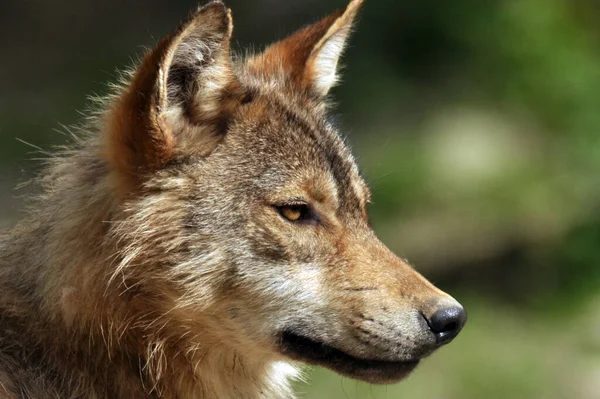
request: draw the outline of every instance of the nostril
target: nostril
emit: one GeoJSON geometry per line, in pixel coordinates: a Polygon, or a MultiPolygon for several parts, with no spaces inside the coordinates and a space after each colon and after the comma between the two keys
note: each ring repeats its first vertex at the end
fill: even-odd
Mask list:
{"type": "Polygon", "coordinates": [[[444,344],[450,342],[455,337],[456,337],[466,322],[467,318],[466,312],[462,307],[454,306],[453,307],[443,308],[435,312],[431,317],[426,319],[430,329],[435,334],[439,344],[444,344]]]}
{"type": "Polygon", "coordinates": [[[454,331],[458,328],[458,324],[454,322],[450,322],[452,323],[449,323],[445,326],[443,331],[442,332],[454,331]]]}

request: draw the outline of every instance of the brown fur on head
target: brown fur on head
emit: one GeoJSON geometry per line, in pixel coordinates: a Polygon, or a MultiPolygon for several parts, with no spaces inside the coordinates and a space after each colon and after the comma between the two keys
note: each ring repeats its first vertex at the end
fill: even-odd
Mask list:
{"type": "Polygon", "coordinates": [[[34,280],[38,269],[55,277],[41,284],[42,305],[55,327],[69,332],[69,343],[52,336],[56,348],[68,350],[83,359],[95,358],[93,366],[65,362],[58,374],[80,367],[83,375],[77,386],[85,386],[111,368],[120,376],[111,385],[119,395],[158,392],[164,397],[280,397],[290,395],[287,378],[295,374],[287,359],[323,365],[350,377],[383,384],[404,378],[422,358],[453,337],[464,323],[464,311],[452,298],[438,290],[383,245],[372,232],[367,219],[368,188],[360,176],[353,157],[326,116],[325,97],[337,80],[337,64],[361,1],[354,0],[345,8],[269,47],[262,53],[233,63],[230,54],[232,15],[220,2],[208,3],[146,55],[131,80],[110,104],[99,125],[101,133],[56,162],[50,172],[34,228],[15,229],[11,262],[37,263],[26,273],[34,280]],[[19,256],[36,235],[44,234],[44,240],[34,246],[44,257],[19,256]],[[120,389],[121,379],[132,389],[120,389]]]}

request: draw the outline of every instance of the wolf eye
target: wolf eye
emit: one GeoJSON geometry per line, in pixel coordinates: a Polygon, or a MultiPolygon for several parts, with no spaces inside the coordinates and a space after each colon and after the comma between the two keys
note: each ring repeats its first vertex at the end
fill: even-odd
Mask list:
{"type": "Polygon", "coordinates": [[[294,222],[306,220],[310,219],[311,215],[311,212],[307,204],[294,204],[292,205],[285,205],[277,207],[278,211],[283,217],[289,221],[294,222]]]}

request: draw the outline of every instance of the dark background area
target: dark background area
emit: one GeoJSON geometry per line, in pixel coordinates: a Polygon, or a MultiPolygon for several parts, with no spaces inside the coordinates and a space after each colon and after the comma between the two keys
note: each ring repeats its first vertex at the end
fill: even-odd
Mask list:
{"type": "MultiPolygon", "coordinates": [[[[393,250],[409,259],[416,268],[466,305],[470,319],[465,331],[451,345],[432,356],[405,383],[381,388],[351,381],[317,368],[299,390],[307,398],[563,398],[598,398],[600,390],[600,210],[600,3],[593,0],[454,0],[367,0],[344,60],[344,82],[332,93],[340,105],[336,110],[374,195],[370,211],[376,231],[393,250]]],[[[28,1],[4,0],[0,7],[0,226],[9,227],[18,219],[27,187],[15,189],[38,172],[40,154],[21,140],[46,150],[69,141],[62,126],[82,122],[89,103],[86,96],[102,96],[108,92],[107,83],[116,81],[118,74],[179,23],[198,3],[186,0],[28,1]]],[[[260,48],[346,4],[343,0],[229,0],[235,23],[235,49],[260,48]]]]}

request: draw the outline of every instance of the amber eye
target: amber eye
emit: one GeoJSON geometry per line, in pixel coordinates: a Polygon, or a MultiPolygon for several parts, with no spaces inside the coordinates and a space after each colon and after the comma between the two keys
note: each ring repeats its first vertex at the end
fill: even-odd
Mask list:
{"type": "Polygon", "coordinates": [[[310,215],[311,213],[309,207],[305,204],[294,204],[292,205],[285,205],[277,207],[280,214],[286,219],[292,222],[302,221],[305,220],[310,219],[310,215]]]}

